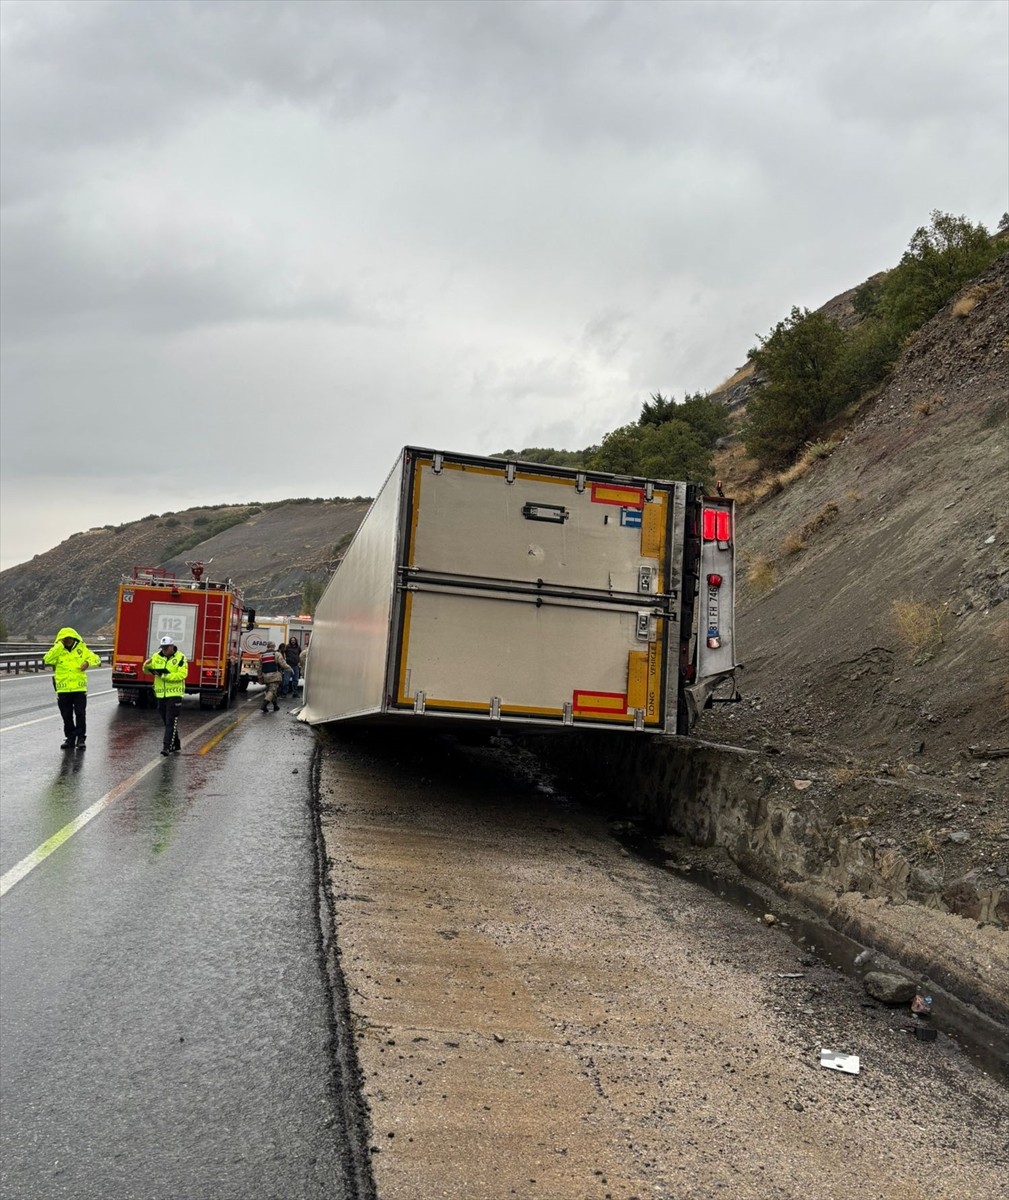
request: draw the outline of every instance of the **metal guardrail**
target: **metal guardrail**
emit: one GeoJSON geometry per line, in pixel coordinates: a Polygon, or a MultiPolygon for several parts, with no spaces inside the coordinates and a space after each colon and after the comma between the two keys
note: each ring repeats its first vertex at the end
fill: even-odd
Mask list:
{"type": "MultiPolygon", "coordinates": [[[[7,674],[38,673],[48,669],[42,660],[51,645],[15,649],[6,648],[0,652],[0,669],[7,674]]],[[[113,651],[111,647],[100,648],[90,647],[104,664],[111,664],[113,651]]],[[[8,648],[11,644],[5,644],[8,648]]]]}

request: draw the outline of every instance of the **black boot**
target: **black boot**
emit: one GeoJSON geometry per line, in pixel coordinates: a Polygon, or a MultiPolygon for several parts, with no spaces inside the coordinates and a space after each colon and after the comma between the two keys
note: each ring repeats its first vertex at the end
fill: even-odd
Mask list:
{"type": "Polygon", "coordinates": [[[59,747],[64,750],[69,749],[74,749],[76,740],[75,738],[69,736],[59,747]]]}
{"type": "Polygon", "coordinates": [[[276,701],[273,704],[273,711],[279,711],[279,705],[276,701]]]}
{"type": "Polygon", "coordinates": [[[82,751],[86,749],[86,737],[78,737],[76,748],[77,750],[82,751]]]}

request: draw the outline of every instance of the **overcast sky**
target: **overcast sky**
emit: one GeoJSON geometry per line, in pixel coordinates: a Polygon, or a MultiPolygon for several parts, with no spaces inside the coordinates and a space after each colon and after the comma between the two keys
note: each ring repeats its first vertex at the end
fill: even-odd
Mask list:
{"type": "Polygon", "coordinates": [[[375,493],[405,443],[478,453],[530,446],[581,448],[636,417],[650,392],[683,394],[718,386],[792,305],[815,307],[896,260],[936,207],[994,227],[1008,205],[1009,7],[1004,0],[654,3],[649,0],[365,0],[126,0],[6,0],[2,4],[2,566],[28,559],[78,530],[196,504],[375,493]]]}

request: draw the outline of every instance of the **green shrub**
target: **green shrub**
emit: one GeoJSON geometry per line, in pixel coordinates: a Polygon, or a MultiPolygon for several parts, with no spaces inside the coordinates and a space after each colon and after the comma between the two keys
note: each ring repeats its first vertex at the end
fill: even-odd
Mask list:
{"type": "Polygon", "coordinates": [[[845,331],[826,314],[793,307],[789,317],[774,328],[748,356],[767,382],[749,401],[747,422],[742,435],[743,444],[761,466],[775,468],[785,465],[803,444],[812,438],[821,426],[844,407],[849,396],[842,379],[846,341],[845,331]]]}
{"type": "Polygon", "coordinates": [[[930,226],[917,229],[897,267],[888,274],[880,290],[878,310],[899,340],[918,328],[943,307],[964,284],[984,270],[1003,250],[982,224],[973,224],[964,216],[955,217],[934,209],[930,226]]]}
{"type": "Polygon", "coordinates": [[[711,400],[707,394],[701,392],[686,396],[683,402],[678,403],[672,396],[667,398],[660,393],[655,393],[643,405],[638,424],[643,426],[648,425],[659,427],[669,421],[678,420],[688,425],[710,449],[714,449],[716,442],[729,433],[729,416],[725,406],[711,400]]]}
{"type": "Polygon", "coordinates": [[[683,421],[672,419],[660,425],[628,425],[612,431],[605,436],[602,443],[587,464],[590,469],[625,475],[634,475],[675,480],[709,481],[712,473],[711,451],[697,431],[683,421]]]}

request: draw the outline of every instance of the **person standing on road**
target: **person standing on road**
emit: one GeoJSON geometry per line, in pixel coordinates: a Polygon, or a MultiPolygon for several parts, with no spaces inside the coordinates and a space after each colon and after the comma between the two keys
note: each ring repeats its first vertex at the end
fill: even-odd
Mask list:
{"type": "Polygon", "coordinates": [[[53,646],[44,654],[43,662],[54,669],[53,679],[59,710],[63,720],[64,738],[61,749],[86,749],[87,669],[100,665],[100,658],[89,649],[75,629],[65,626],[57,634],[53,646]]]}
{"type": "Polygon", "coordinates": [[[178,724],[188,671],[188,660],[178,649],[170,636],[161,637],[158,651],[151,655],[143,664],[143,670],[153,675],[153,689],[165,728],[161,755],[166,756],[181,749],[181,742],[178,731],[178,724]]]}
{"type": "Polygon", "coordinates": [[[267,648],[260,656],[258,678],[259,682],[264,683],[266,688],[264,695],[261,711],[267,712],[271,703],[274,711],[279,711],[279,705],[277,701],[278,691],[285,675],[291,670],[282,654],[278,652],[275,643],[269,642],[267,648]]]}
{"type": "Polygon", "coordinates": [[[301,649],[296,639],[292,637],[288,643],[282,648],[285,659],[291,670],[291,677],[285,676],[283,688],[297,698],[300,678],[301,656],[301,649]]]}

